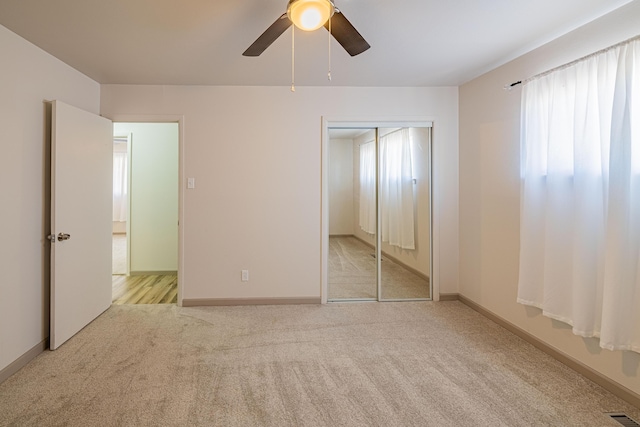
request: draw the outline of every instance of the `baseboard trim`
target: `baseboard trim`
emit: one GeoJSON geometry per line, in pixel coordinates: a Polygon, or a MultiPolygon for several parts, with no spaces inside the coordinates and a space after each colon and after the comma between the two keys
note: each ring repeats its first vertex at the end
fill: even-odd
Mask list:
{"type": "MultiPolygon", "coordinates": [[[[521,338],[540,350],[592,381],[621,399],[640,409],[640,395],[596,371],[579,361],[550,345],[526,331],[499,316],[467,298],[458,294],[444,294],[450,297],[457,296],[457,300],[521,338]]],[[[446,299],[450,301],[455,299],[446,299]]]]}
{"type": "Polygon", "coordinates": [[[182,307],[209,306],[232,306],[255,305],[284,305],[307,304],[321,304],[321,297],[288,297],[280,298],[274,297],[276,298],[216,298],[194,299],[182,299],[182,307]]]}
{"type": "Polygon", "coordinates": [[[440,293],[439,296],[439,301],[457,301],[461,298],[459,298],[459,294],[455,293],[440,293]]]}
{"type": "Polygon", "coordinates": [[[177,275],[177,271],[131,271],[129,276],[156,275],[177,275]]]}
{"type": "Polygon", "coordinates": [[[428,275],[408,265],[400,260],[394,256],[382,251],[382,256],[387,258],[396,264],[407,270],[415,275],[428,282],[430,282],[430,279],[428,275]]]}
{"type": "Polygon", "coordinates": [[[36,357],[48,348],[48,338],[47,338],[34,346],[13,362],[6,367],[0,371],[0,384],[6,380],[25,366],[30,362],[36,357]]]}

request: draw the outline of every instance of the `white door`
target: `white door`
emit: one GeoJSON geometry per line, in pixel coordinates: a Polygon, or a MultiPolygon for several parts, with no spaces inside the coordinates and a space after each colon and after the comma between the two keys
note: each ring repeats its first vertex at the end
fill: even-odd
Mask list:
{"type": "Polygon", "coordinates": [[[57,101],[53,101],[52,114],[51,189],[51,296],[50,319],[50,349],[55,349],[65,342],[108,308],[111,302],[112,170],[113,153],[112,142],[112,121],[57,101]]]}

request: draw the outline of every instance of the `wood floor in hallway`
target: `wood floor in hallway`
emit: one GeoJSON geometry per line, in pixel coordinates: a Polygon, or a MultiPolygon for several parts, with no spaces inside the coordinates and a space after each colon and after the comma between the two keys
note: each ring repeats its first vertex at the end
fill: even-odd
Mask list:
{"type": "Polygon", "coordinates": [[[112,303],[117,305],[122,304],[168,304],[177,302],[177,275],[142,275],[138,276],[112,275],[112,303]]]}

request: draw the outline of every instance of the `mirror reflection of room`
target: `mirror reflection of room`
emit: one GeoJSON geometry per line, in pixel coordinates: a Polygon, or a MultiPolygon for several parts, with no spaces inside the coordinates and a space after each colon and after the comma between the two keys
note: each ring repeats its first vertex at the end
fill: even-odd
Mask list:
{"type": "Polygon", "coordinates": [[[328,300],[397,300],[430,299],[431,242],[430,171],[430,128],[379,129],[379,140],[376,146],[376,129],[330,129],[329,156],[329,213],[328,300]],[[380,262],[377,258],[378,230],[380,234],[380,262]]]}

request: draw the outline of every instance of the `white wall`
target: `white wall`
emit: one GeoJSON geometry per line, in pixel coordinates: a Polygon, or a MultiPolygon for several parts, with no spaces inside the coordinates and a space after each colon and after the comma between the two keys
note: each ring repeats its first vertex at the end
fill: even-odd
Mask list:
{"type": "Polygon", "coordinates": [[[504,85],[526,78],[629,38],[638,34],[640,18],[640,2],[634,2],[616,11],[462,86],[460,90],[460,293],[489,310],[595,370],[640,394],[640,355],[636,353],[602,350],[595,339],[584,339],[573,335],[569,326],[542,316],[539,310],[516,303],[518,272],[520,192],[519,165],[520,88],[509,92],[502,89],[504,85]]]}
{"type": "Polygon", "coordinates": [[[130,228],[130,269],[132,273],[157,272],[176,272],[178,267],[178,123],[114,123],[114,135],[131,135],[131,183],[130,228]]]}
{"type": "Polygon", "coordinates": [[[322,116],[352,118],[392,119],[420,116],[431,118],[438,127],[435,162],[442,169],[437,187],[442,195],[440,241],[440,281],[443,292],[457,292],[458,272],[458,166],[458,92],[457,88],[392,88],[300,87],[292,94],[287,87],[231,87],[102,85],[101,113],[106,116],[143,114],[158,115],[184,115],[184,177],[196,177],[196,189],[184,191],[184,263],[183,298],[319,297],[321,293],[321,122],[322,116]],[[240,269],[250,269],[250,282],[240,282],[240,269]]]}
{"type": "Polygon", "coordinates": [[[47,338],[49,333],[49,242],[44,239],[49,232],[50,121],[47,117],[50,112],[46,102],[56,99],[94,113],[99,111],[100,85],[0,25],[0,54],[2,64],[0,68],[0,128],[2,132],[2,153],[0,160],[0,222],[7,225],[3,231],[4,244],[0,246],[0,259],[2,275],[0,282],[0,371],[18,358],[47,338]]]}
{"type": "Polygon", "coordinates": [[[353,198],[353,187],[354,183],[353,174],[353,140],[349,139],[331,139],[329,142],[329,235],[352,235],[354,231],[353,198]]]}

